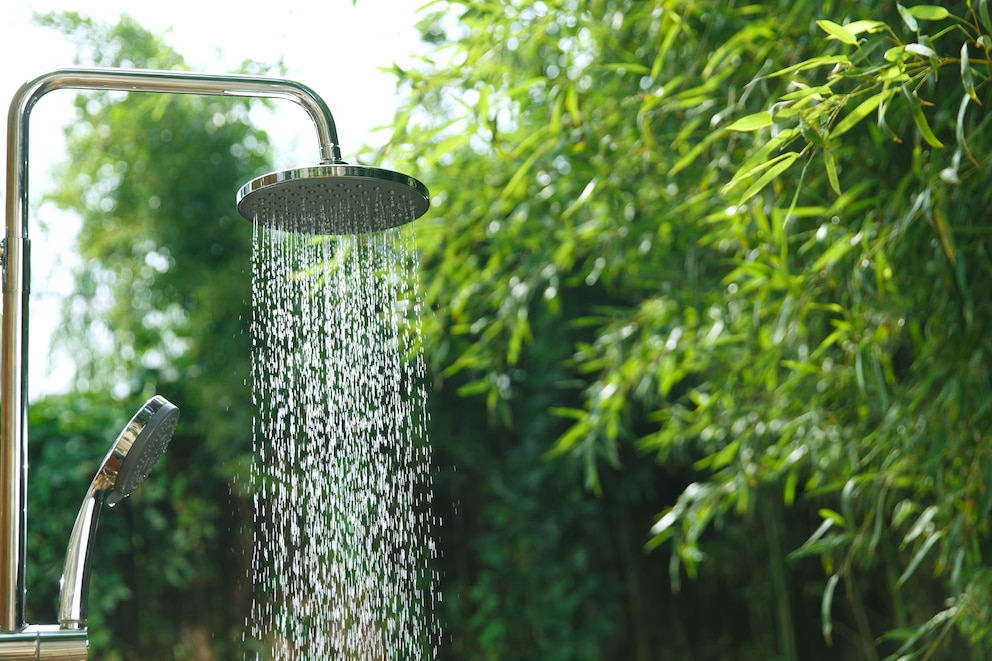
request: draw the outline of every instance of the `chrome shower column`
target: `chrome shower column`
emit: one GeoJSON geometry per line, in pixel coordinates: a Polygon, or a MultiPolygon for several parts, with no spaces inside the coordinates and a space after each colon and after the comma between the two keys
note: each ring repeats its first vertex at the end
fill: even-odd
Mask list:
{"type": "Polygon", "coordinates": [[[28,235],[29,118],[32,108],[45,94],[59,89],[98,90],[247,97],[284,98],[301,105],[311,117],[318,135],[321,165],[342,163],[334,120],[325,102],[306,86],[289,80],[233,75],[212,75],[182,72],[115,69],[66,69],[47,73],[23,85],[12,99],[8,116],[7,131],[5,236],[0,254],[3,272],[2,317],[0,351],[0,631],[19,632],[25,630],[25,544],[27,517],[27,463],[28,303],[30,280],[30,242],[28,235]]]}

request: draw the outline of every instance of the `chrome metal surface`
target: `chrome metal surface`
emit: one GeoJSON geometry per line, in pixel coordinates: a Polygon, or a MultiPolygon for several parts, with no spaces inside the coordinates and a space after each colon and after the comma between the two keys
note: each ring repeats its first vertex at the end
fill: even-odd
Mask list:
{"type": "Polygon", "coordinates": [[[16,633],[0,633],[0,659],[7,661],[86,661],[88,657],[88,636],[86,630],[64,630],[55,625],[31,625],[16,633]]]}
{"type": "Polygon", "coordinates": [[[179,409],[159,394],[143,405],[124,428],[107,454],[88,489],[76,519],[68,544],[61,584],[58,620],[63,629],[80,629],[86,625],[91,558],[100,511],[105,501],[112,505],[127,496],[142,483],[166,449],[179,419],[179,409]]]}
{"type": "Polygon", "coordinates": [[[341,163],[341,156],[334,120],[325,102],[309,88],[295,81],[248,76],[128,69],[63,69],[42,75],[22,85],[11,101],[7,122],[6,191],[5,218],[6,242],[3,284],[0,353],[0,630],[15,632],[26,626],[24,614],[27,458],[28,305],[30,270],[28,231],[29,173],[29,130],[31,109],[49,92],[64,89],[279,98],[294,101],[306,110],[314,124],[319,142],[319,160],[325,164],[341,163]]]}
{"type": "Polygon", "coordinates": [[[240,214],[252,222],[291,232],[315,234],[357,234],[386,229],[412,221],[425,213],[429,207],[429,194],[426,186],[412,177],[386,169],[346,164],[331,164],[280,171],[261,176],[244,185],[236,195],[240,214]]]}

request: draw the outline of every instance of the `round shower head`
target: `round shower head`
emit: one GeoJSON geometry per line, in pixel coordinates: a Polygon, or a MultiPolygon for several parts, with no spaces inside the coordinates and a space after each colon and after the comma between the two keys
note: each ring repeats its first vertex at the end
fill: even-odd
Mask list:
{"type": "Polygon", "coordinates": [[[386,169],[346,164],[329,164],[275,172],[258,177],[243,186],[237,194],[238,209],[242,216],[253,222],[286,231],[311,234],[359,234],[386,229],[407,223],[423,215],[429,207],[429,194],[426,186],[412,177],[386,169]]]}
{"type": "Polygon", "coordinates": [[[117,470],[107,501],[112,506],[129,495],[143,482],[166,449],[178,422],[179,409],[159,394],[147,401],[131,420],[121,433],[104,462],[104,469],[117,470]]]}

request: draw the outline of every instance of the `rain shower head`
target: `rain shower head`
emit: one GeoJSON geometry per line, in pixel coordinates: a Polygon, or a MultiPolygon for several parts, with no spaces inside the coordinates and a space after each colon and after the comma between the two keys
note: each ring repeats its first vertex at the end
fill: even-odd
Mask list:
{"type": "Polygon", "coordinates": [[[277,229],[299,233],[333,235],[366,233],[395,227],[414,220],[424,214],[429,207],[429,194],[425,185],[412,177],[385,169],[339,163],[279,171],[261,176],[244,185],[237,194],[238,211],[248,220],[277,229]]]}
{"type": "Polygon", "coordinates": [[[171,439],[179,418],[179,409],[159,394],[147,401],[123,429],[91,482],[78,514],[70,536],[61,583],[59,611],[59,623],[62,629],[79,629],[86,623],[91,551],[93,546],[101,507],[105,501],[112,506],[132,493],[145,479],[164,452],[171,439]]]}

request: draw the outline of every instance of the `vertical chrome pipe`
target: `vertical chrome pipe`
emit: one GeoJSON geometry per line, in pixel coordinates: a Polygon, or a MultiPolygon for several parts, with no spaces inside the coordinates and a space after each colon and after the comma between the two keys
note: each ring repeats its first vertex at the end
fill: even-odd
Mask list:
{"type": "Polygon", "coordinates": [[[334,120],[325,102],[309,88],[294,81],[249,76],[127,69],[64,69],[45,74],[23,85],[12,99],[7,122],[6,231],[3,253],[2,314],[0,350],[0,630],[14,632],[24,629],[25,549],[27,514],[27,412],[28,302],[30,279],[28,224],[28,199],[29,120],[31,110],[44,94],[60,89],[124,91],[288,99],[303,107],[311,117],[318,135],[321,164],[342,163],[334,120]]]}

